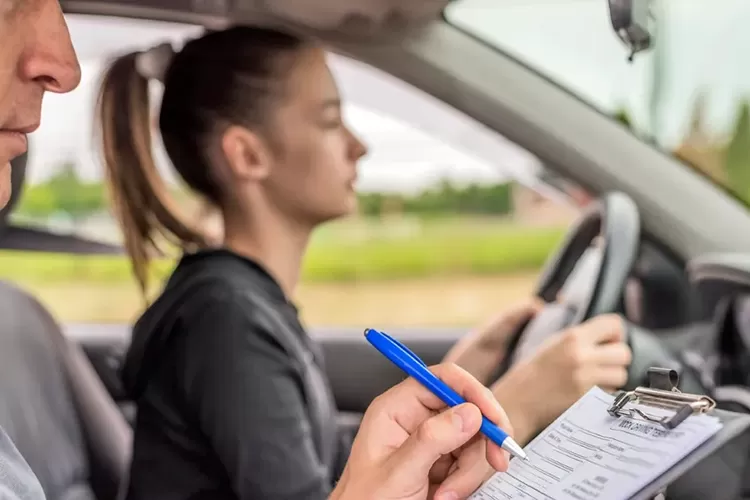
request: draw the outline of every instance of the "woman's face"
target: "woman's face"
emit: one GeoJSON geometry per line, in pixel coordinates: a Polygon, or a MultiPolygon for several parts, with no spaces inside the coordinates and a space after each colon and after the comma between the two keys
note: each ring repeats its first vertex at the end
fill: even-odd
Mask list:
{"type": "Polygon", "coordinates": [[[349,129],[343,121],[340,97],[335,81],[326,63],[325,52],[318,48],[307,48],[302,50],[295,59],[295,63],[287,78],[284,98],[279,107],[275,109],[270,131],[273,138],[273,163],[263,184],[268,200],[287,215],[305,224],[315,225],[353,212],[357,205],[355,186],[357,175],[357,162],[366,152],[366,147],[349,129]]]}

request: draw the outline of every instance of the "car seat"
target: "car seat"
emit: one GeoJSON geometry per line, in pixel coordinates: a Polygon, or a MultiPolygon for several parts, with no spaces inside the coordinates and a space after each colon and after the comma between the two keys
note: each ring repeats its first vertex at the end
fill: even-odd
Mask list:
{"type": "MultiPolygon", "coordinates": [[[[10,283],[0,281],[0,424],[6,431],[41,482],[48,500],[115,500],[129,465],[132,436],[132,430],[110,396],[81,348],[67,340],[51,314],[32,296],[10,283]]],[[[22,183],[16,183],[13,190],[19,189],[22,183]]]]}

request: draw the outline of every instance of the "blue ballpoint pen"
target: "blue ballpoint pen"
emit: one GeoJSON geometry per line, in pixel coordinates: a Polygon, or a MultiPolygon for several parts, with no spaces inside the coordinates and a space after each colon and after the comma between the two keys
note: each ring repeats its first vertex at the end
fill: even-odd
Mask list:
{"type": "MultiPolygon", "coordinates": [[[[415,379],[441,399],[447,405],[453,407],[466,402],[461,396],[431,372],[423,361],[405,346],[387,334],[373,329],[366,329],[365,334],[366,339],[382,354],[402,370],[415,379]]],[[[511,437],[496,425],[483,416],[480,431],[493,442],[507,451],[513,456],[528,460],[527,456],[519,444],[514,441],[511,437]]]]}

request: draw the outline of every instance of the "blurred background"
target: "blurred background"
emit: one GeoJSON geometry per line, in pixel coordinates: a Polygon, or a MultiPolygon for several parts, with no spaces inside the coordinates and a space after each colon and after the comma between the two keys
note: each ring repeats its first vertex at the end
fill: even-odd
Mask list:
{"type": "MultiPolygon", "coordinates": [[[[295,299],[308,326],[472,326],[531,292],[539,269],[589,198],[585,190],[553,176],[532,155],[411,88],[360,63],[331,54],[331,65],[347,104],[344,111],[352,128],[370,145],[370,155],[361,163],[359,214],[324,226],[315,234],[305,265],[302,285],[295,299]]],[[[742,200],[750,202],[750,69],[746,56],[750,33],[737,20],[748,19],[750,4],[742,0],[658,2],[659,42],[654,50],[630,63],[607,23],[606,3],[599,0],[505,0],[501,8],[477,0],[447,11],[452,21],[536,68],[654,144],[720,182],[742,200]]],[[[92,120],[97,87],[104,63],[115,53],[146,48],[167,38],[176,44],[199,31],[191,26],[79,16],[69,17],[74,42],[82,58],[84,81],[72,95],[45,97],[43,127],[31,137],[27,185],[13,217],[16,221],[114,243],[121,239],[111,214],[98,160],[92,120]]],[[[117,257],[1,252],[0,276],[28,288],[63,322],[131,323],[143,309],[146,300],[135,285],[126,258],[117,257]]],[[[202,217],[201,205],[175,179],[159,144],[156,153],[165,176],[172,180],[174,194],[195,217],[202,217]]],[[[175,260],[167,256],[154,264],[154,294],[175,260]]]]}

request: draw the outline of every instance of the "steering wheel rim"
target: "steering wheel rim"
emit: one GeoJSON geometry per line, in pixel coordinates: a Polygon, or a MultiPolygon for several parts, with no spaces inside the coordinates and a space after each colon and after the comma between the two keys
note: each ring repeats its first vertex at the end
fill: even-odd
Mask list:
{"type": "Polygon", "coordinates": [[[599,314],[618,311],[626,282],[636,261],[640,246],[640,213],[634,201],[624,193],[611,192],[592,202],[584,211],[568,232],[559,248],[547,260],[539,277],[536,293],[548,306],[531,320],[521,325],[509,342],[506,355],[498,368],[497,376],[503,375],[517,360],[519,348],[523,351],[525,334],[531,329],[538,329],[550,336],[565,328],[582,322],[599,314]],[[594,283],[586,293],[585,301],[565,321],[544,326],[543,314],[554,303],[579,259],[590,246],[593,240],[598,237],[602,238],[601,255],[594,283]]]}
{"type": "Polygon", "coordinates": [[[536,295],[548,303],[554,302],[577,262],[595,238],[601,236],[603,242],[601,248],[602,256],[595,283],[586,302],[578,311],[570,324],[575,325],[600,314],[615,312],[621,303],[624,287],[638,256],[640,245],[641,222],[638,207],[628,195],[620,192],[610,192],[590,204],[567,234],[559,249],[549,257],[543,268],[538,281],[536,295]]]}

